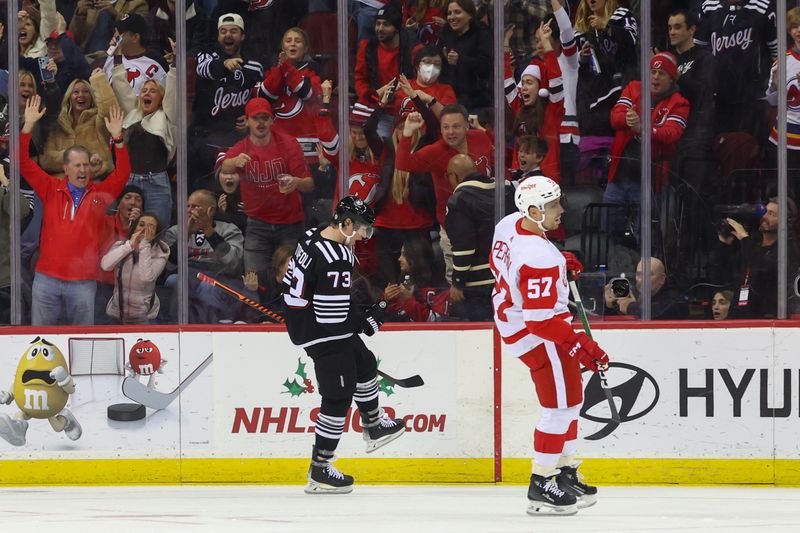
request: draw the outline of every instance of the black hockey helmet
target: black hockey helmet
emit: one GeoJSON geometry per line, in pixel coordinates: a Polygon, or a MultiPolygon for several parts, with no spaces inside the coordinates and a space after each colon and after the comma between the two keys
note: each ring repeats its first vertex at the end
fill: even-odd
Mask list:
{"type": "Polygon", "coordinates": [[[346,218],[350,218],[355,222],[359,222],[367,226],[372,226],[376,218],[375,212],[357,196],[352,195],[343,197],[336,206],[333,221],[337,223],[343,223],[346,218]]]}

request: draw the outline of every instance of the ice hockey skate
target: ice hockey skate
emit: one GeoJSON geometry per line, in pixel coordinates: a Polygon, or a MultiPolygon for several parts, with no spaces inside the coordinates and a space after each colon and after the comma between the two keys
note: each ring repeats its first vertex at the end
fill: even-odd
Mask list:
{"type": "Polygon", "coordinates": [[[405,431],[405,425],[403,419],[391,419],[382,409],[376,425],[364,429],[362,433],[364,439],[366,443],[366,453],[371,453],[402,436],[405,431]]]}
{"type": "Polygon", "coordinates": [[[577,498],[577,503],[578,509],[590,507],[597,503],[597,487],[584,483],[582,474],[578,473],[577,468],[580,463],[571,467],[560,466],[560,473],[557,477],[557,481],[560,488],[573,495],[577,498]]]}
{"type": "Polygon", "coordinates": [[[28,422],[24,420],[10,417],[4,414],[0,415],[0,437],[15,446],[23,446],[26,442],[26,434],[28,427],[28,422]]]}
{"type": "Polygon", "coordinates": [[[527,497],[529,502],[527,514],[532,515],[560,515],[567,516],[576,514],[578,511],[577,498],[565,490],[560,488],[555,475],[548,477],[532,474],[527,497]]]}
{"type": "Polygon", "coordinates": [[[316,448],[314,448],[312,454],[312,460],[307,476],[308,484],[304,490],[307,494],[343,494],[352,492],[354,479],[352,476],[343,474],[331,464],[335,459],[331,452],[323,452],[322,457],[326,457],[330,453],[330,459],[326,460],[321,460],[316,448]]]}

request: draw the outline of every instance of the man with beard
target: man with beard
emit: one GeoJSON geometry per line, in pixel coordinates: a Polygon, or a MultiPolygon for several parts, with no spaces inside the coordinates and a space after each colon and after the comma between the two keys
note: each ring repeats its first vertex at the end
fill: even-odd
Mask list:
{"type": "Polygon", "coordinates": [[[263,77],[263,65],[257,61],[243,57],[241,50],[245,35],[245,29],[242,17],[234,12],[219,16],[217,44],[214,48],[200,51],[196,56],[197,66],[196,96],[193,105],[193,119],[190,127],[189,172],[196,188],[213,170],[216,157],[220,149],[226,149],[236,143],[248,131],[244,111],[252,89],[263,77]]]}
{"type": "Polygon", "coordinates": [[[312,192],[315,185],[306,164],[301,146],[295,138],[274,128],[274,114],[268,101],[263,98],[252,98],[245,108],[249,136],[234,145],[226,154],[221,166],[222,174],[238,173],[240,180],[240,190],[245,213],[248,217],[244,248],[244,267],[246,272],[255,271],[260,280],[271,279],[270,271],[273,252],[279,247],[286,244],[294,244],[302,236],[304,228],[304,212],[300,192],[312,192]]]}
{"type": "MultiPolygon", "coordinates": [[[[732,217],[724,219],[732,230],[730,235],[719,235],[720,242],[729,247],[737,240],[739,244],[738,258],[731,254],[732,263],[724,266],[733,269],[738,263],[744,267],[738,281],[738,295],[733,302],[731,315],[735,318],[774,318],[777,313],[777,291],[778,233],[779,206],[777,197],[772,197],[766,205],[766,211],[760,220],[758,228],[760,239],[752,237],[744,226],[732,217]]],[[[794,225],[797,214],[797,206],[791,198],[787,198],[787,203],[789,234],[787,239],[788,251],[788,273],[796,272],[798,255],[794,237],[794,225]]]]}
{"type": "MultiPolygon", "coordinates": [[[[379,105],[386,91],[397,90],[398,75],[403,74],[408,78],[415,78],[415,70],[412,64],[412,50],[415,38],[403,29],[401,9],[395,3],[390,3],[378,11],[375,23],[375,37],[361,41],[357,55],[355,70],[355,84],[358,101],[372,107],[379,105]]],[[[394,98],[394,102],[390,99],[386,108],[385,120],[382,124],[383,128],[379,127],[379,134],[389,136],[391,129],[391,122],[397,114],[399,99],[394,98]]]]}

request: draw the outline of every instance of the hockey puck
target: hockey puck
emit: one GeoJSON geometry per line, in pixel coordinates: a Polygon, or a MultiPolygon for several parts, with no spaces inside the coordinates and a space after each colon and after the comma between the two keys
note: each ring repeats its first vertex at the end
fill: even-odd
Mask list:
{"type": "Polygon", "coordinates": [[[125,422],[130,421],[136,421],[145,418],[146,414],[146,409],[143,405],[135,403],[122,403],[110,405],[107,409],[107,417],[112,420],[125,422]]]}

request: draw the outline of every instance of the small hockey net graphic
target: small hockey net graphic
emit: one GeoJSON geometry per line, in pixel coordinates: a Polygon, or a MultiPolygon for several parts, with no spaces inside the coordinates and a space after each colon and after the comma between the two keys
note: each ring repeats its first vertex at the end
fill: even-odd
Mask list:
{"type": "Polygon", "coordinates": [[[70,373],[73,376],[90,375],[124,375],[124,340],[120,338],[69,338],[69,347],[70,373]]]}

